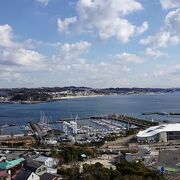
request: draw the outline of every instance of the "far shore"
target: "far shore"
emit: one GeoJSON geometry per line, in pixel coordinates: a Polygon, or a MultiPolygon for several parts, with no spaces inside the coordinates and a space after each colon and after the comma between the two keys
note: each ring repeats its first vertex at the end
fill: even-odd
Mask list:
{"type": "MultiPolygon", "coordinates": [[[[66,96],[66,97],[62,97],[60,99],[57,99],[57,100],[60,100],[63,99],[64,101],[65,99],[75,99],[75,98],[102,97],[102,96],[106,96],[106,95],[89,95],[89,96],[66,96]]],[[[55,100],[56,100],[56,99],[55,100]]]]}
{"type": "Polygon", "coordinates": [[[0,104],[36,104],[45,103],[57,101],[72,99],[81,98],[96,97],[100,97],[105,96],[107,95],[91,95],[89,96],[68,96],[55,99],[44,101],[0,101],[0,104]]]}
{"type": "Polygon", "coordinates": [[[166,92],[162,93],[164,92],[159,93],[149,92],[147,93],[136,93],[122,94],[118,94],[104,95],[106,94],[98,95],[88,95],[82,96],[78,95],[72,96],[66,96],[58,98],[56,98],[51,100],[43,101],[0,101],[0,104],[35,104],[46,103],[56,101],[67,100],[72,99],[87,98],[97,97],[112,96],[119,96],[124,95],[122,96],[127,95],[127,96],[130,95],[151,95],[162,94],[166,94],[166,92]]]}

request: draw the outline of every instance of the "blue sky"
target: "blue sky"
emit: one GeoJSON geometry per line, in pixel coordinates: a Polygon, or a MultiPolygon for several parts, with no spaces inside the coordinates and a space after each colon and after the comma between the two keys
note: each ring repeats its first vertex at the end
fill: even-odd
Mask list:
{"type": "Polygon", "coordinates": [[[180,87],[180,4],[180,0],[85,0],[20,0],[16,1],[8,0],[0,1],[0,87],[30,87],[53,86],[68,86],[73,85],[77,86],[102,87],[180,87]]]}

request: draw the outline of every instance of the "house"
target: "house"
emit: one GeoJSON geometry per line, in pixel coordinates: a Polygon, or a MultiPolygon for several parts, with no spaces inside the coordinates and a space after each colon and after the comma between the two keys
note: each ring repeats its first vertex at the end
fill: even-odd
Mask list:
{"type": "Polygon", "coordinates": [[[47,167],[41,163],[36,161],[29,158],[26,158],[26,162],[25,169],[29,171],[33,172],[37,175],[40,176],[47,172],[47,167]]]}
{"type": "Polygon", "coordinates": [[[10,180],[11,178],[9,174],[8,174],[6,170],[2,170],[4,171],[0,171],[0,180],[10,180]]]}
{"type": "Polygon", "coordinates": [[[17,173],[17,171],[21,170],[23,167],[25,163],[25,159],[23,157],[19,157],[13,160],[9,161],[6,161],[8,160],[1,162],[0,163],[0,170],[6,170],[4,171],[8,172],[9,176],[11,177],[17,173]]]}
{"type": "Polygon", "coordinates": [[[18,173],[17,174],[14,179],[15,180],[40,180],[40,177],[33,172],[32,172],[28,170],[22,169],[24,170],[22,170],[18,173]]]}
{"type": "Polygon", "coordinates": [[[8,170],[18,166],[22,167],[24,162],[25,162],[25,159],[22,157],[17,157],[19,158],[9,161],[5,161],[7,160],[0,162],[0,169],[4,170],[8,170]]]}
{"type": "Polygon", "coordinates": [[[143,158],[142,157],[134,154],[128,153],[122,153],[117,157],[115,158],[115,162],[119,162],[117,163],[124,161],[133,162],[136,161],[134,162],[139,161],[143,158]]]}
{"type": "Polygon", "coordinates": [[[60,175],[48,173],[44,173],[40,178],[40,180],[62,180],[63,179],[60,175]]]}
{"type": "Polygon", "coordinates": [[[40,156],[35,160],[37,161],[44,164],[46,167],[47,165],[47,172],[50,173],[57,173],[57,168],[59,161],[60,160],[53,158],[44,156],[40,156]]]}

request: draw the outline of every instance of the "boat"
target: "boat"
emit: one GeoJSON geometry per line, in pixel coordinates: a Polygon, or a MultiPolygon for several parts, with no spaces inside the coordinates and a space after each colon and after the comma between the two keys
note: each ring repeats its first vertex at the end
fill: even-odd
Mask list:
{"type": "Polygon", "coordinates": [[[46,116],[44,112],[41,112],[40,119],[41,120],[37,123],[41,128],[44,134],[45,132],[45,134],[52,129],[49,125],[49,120],[47,116],[46,116]]]}

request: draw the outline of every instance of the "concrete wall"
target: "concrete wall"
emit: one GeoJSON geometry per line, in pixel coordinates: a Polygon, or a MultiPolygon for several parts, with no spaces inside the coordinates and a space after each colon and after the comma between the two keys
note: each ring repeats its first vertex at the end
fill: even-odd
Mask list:
{"type": "Polygon", "coordinates": [[[164,151],[160,151],[159,158],[159,163],[162,165],[169,166],[167,167],[179,168],[179,167],[175,165],[180,162],[180,154],[179,150],[173,150],[175,151],[171,150],[162,150],[164,151]]]}
{"type": "Polygon", "coordinates": [[[159,134],[159,141],[162,142],[167,142],[167,132],[163,132],[159,134]]]}

